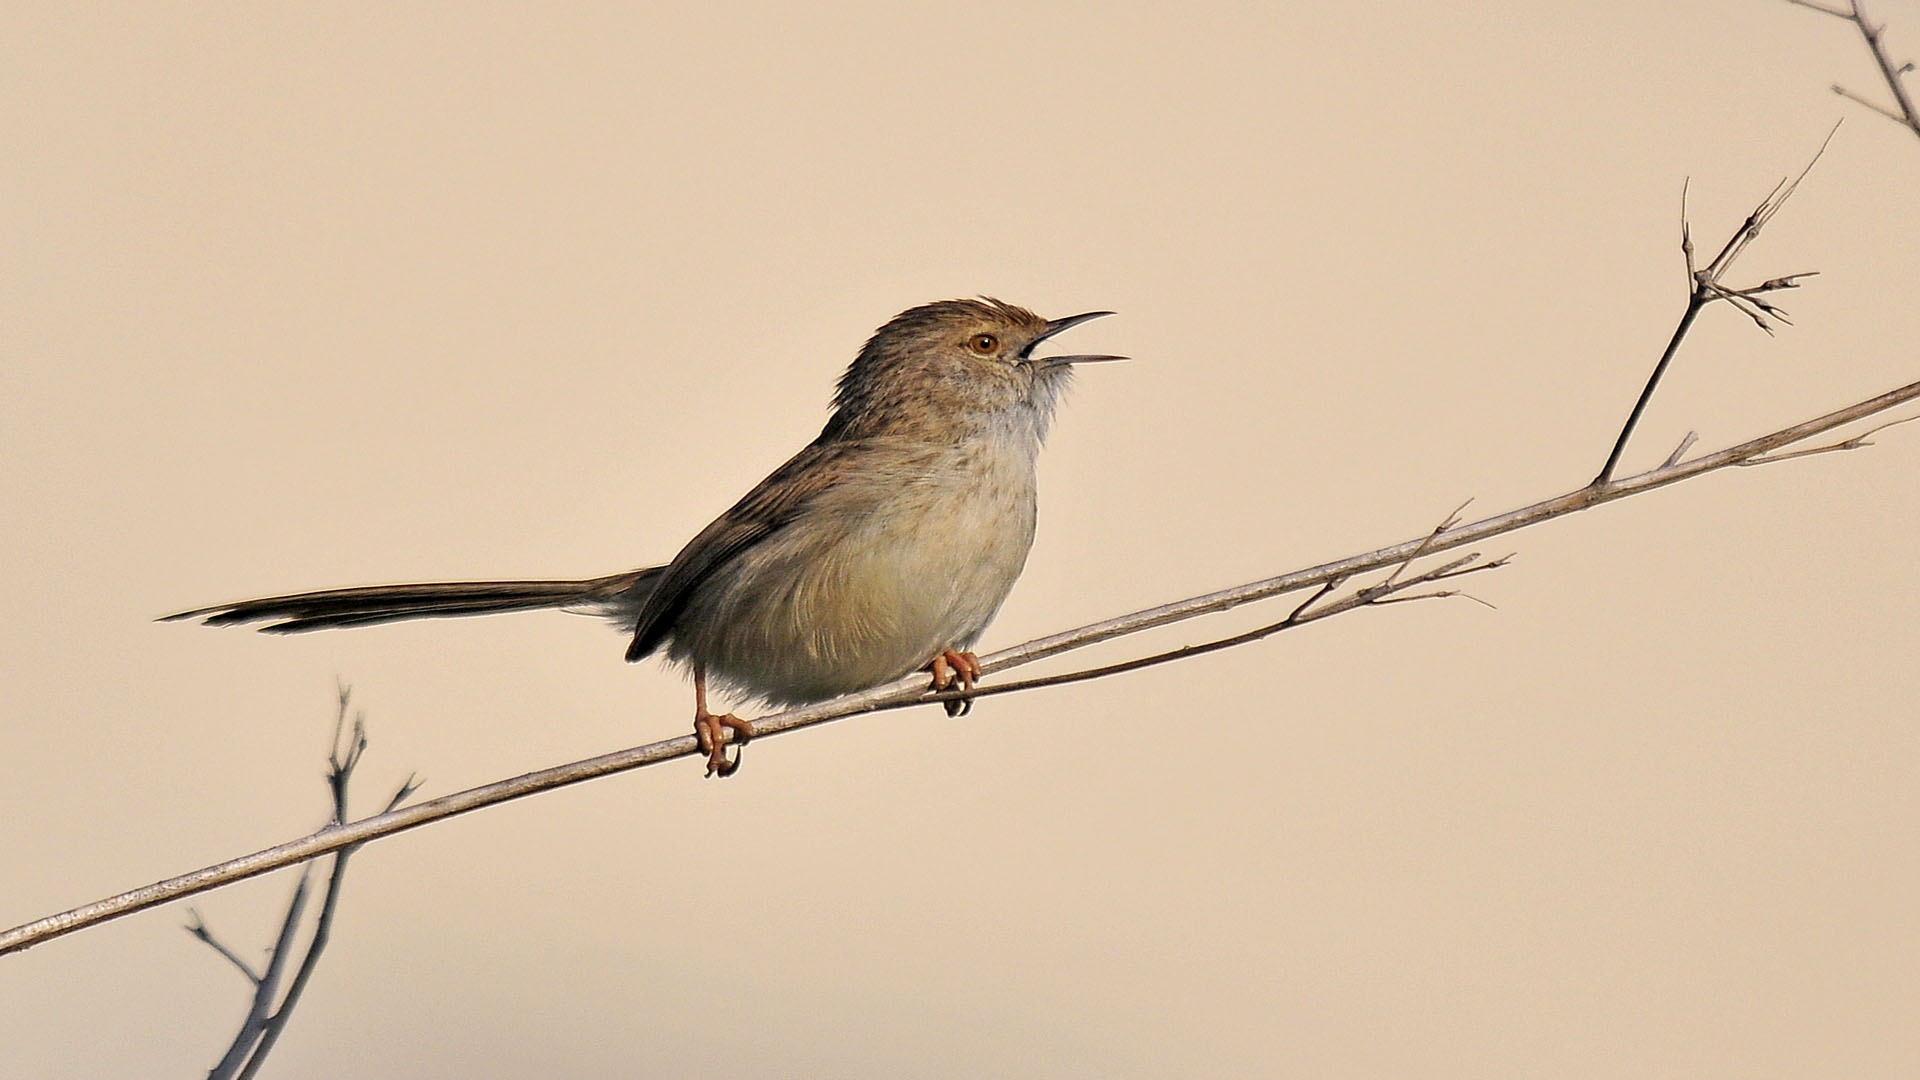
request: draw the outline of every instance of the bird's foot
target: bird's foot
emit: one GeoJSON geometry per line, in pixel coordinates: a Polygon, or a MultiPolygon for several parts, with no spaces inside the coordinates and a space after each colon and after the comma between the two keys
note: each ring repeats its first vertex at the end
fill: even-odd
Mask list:
{"type": "Polygon", "coordinates": [[[733,732],[732,743],[737,747],[743,746],[755,733],[751,722],[731,714],[714,715],[702,707],[696,710],[694,731],[700,747],[707,755],[706,776],[728,777],[738,769],[740,761],[738,749],[730,759],[726,754],[727,732],[733,732]]]}
{"type": "MultiPolygon", "coordinates": [[[[961,690],[972,690],[982,673],[981,665],[973,652],[948,649],[933,658],[928,666],[933,676],[931,690],[937,692],[952,688],[957,684],[961,690]]],[[[942,702],[948,716],[965,715],[971,708],[972,700],[964,698],[942,702]]]]}

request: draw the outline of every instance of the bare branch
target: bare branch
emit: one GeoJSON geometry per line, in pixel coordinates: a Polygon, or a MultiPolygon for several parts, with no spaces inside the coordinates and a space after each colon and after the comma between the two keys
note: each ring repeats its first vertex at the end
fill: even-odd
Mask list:
{"type": "MultiPolygon", "coordinates": [[[[1347,558],[1044,637],[981,659],[982,672],[1005,670],[1099,642],[1304,589],[1317,590],[1283,619],[1243,633],[1115,664],[1032,680],[930,694],[921,675],[755,720],[756,737],[763,738],[855,715],[923,704],[966,700],[1096,678],[1227,648],[1336,614],[1390,600],[1414,586],[1465,573],[1475,554],[1404,580],[1401,576],[1420,558],[1740,464],[1788,457],[1775,452],[1920,397],[1918,381],[1836,411],[1688,461],[1679,460],[1692,442],[1691,434],[1659,468],[1620,480],[1612,476],[1622,450],[1663,373],[1699,311],[1714,300],[1729,300],[1757,319],[1780,316],[1761,294],[1795,287],[1804,274],[1776,277],[1744,290],[1726,288],[1719,279],[1797,189],[1832,139],[1832,132],[1798,176],[1777,183],[1704,269],[1695,270],[1689,304],[1598,477],[1576,490],[1462,526],[1463,505],[1422,537],[1347,558]],[[1385,580],[1328,603],[1341,584],[1355,576],[1392,567],[1385,580]]],[[[0,955],[120,916],[335,852],[335,886],[344,857],[361,844],[476,809],[597,778],[703,752],[695,735],[686,735],[537,771],[401,808],[397,804],[418,786],[410,777],[383,812],[352,823],[345,822],[345,783],[365,746],[364,727],[357,720],[351,737],[340,750],[348,696],[342,688],[330,779],[337,810],[333,823],[313,834],[0,932],[0,955]]],[[[1688,266],[1694,266],[1691,234],[1683,221],[1682,246],[1688,266]]],[[[1831,449],[1865,444],[1862,435],[1831,449]]]]}
{"type": "MultiPolygon", "coordinates": [[[[1345,558],[1039,638],[981,658],[985,671],[1002,671],[1108,640],[1305,589],[1324,589],[1331,583],[1397,565],[1414,556],[1456,549],[1606,503],[1635,496],[1753,460],[1920,398],[1920,382],[1914,382],[1822,415],[1692,459],[1600,484],[1592,484],[1507,512],[1345,558]]],[[[601,777],[701,753],[694,735],[688,734],[498,781],[341,825],[329,825],[316,833],[23,924],[0,934],[0,954],[19,950],[108,920],[474,810],[601,777]]],[[[925,677],[913,676],[831,701],[755,719],[758,739],[852,716],[944,700],[926,692],[925,677]]],[[[1296,623],[1323,617],[1334,605],[1316,611],[1300,608],[1296,623]]],[[[1002,686],[975,686],[972,696],[989,696],[1002,686]]]]}
{"type": "Polygon", "coordinates": [[[188,914],[191,921],[184,927],[187,931],[224,957],[243,973],[253,985],[258,986],[263,978],[251,966],[212,934],[197,911],[190,908],[188,914]]]}
{"type": "Polygon", "coordinates": [[[1806,0],[1787,0],[1787,2],[1846,20],[1852,21],[1853,15],[1850,11],[1832,8],[1806,0]]]}
{"type": "MultiPolygon", "coordinates": [[[[1428,535],[1426,544],[1429,545],[1449,529],[1459,525],[1460,515],[1474,501],[1470,498],[1464,501],[1443,519],[1428,535]]],[[[1397,580],[1401,572],[1409,568],[1411,564],[1427,552],[1428,547],[1424,544],[1399,564],[1387,580],[1388,585],[1397,580]]]]}
{"type": "Polygon", "coordinates": [[[1859,449],[1874,445],[1870,440],[1871,436],[1883,430],[1920,419],[1918,415],[1880,424],[1849,438],[1830,444],[1781,453],[1776,453],[1738,463],[1742,466],[1764,465],[1821,454],[1859,449]]]}
{"type": "Polygon", "coordinates": [[[1684,178],[1681,198],[1681,246],[1687,278],[1687,287],[1690,292],[1696,287],[1698,280],[1698,272],[1694,261],[1695,248],[1691,237],[1690,222],[1688,214],[1688,197],[1690,189],[1690,177],[1684,178]]]}
{"type": "MultiPolygon", "coordinates": [[[[336,849],[315,928],[284,996],[275,1007],[279,986],[292,957],[291,942],[307,902],[311,873],[303,873],[285,915],[265,973],[257,974],[209,932],[195,912],[187,929],[243,970],[256,986],[249,1012],[222,1059],[209,1074],[211,1080],[245,1080],[256,1075],[285,1028],[328,943],[348,859],[356,846],[336,849]]],[[[356,715],[349,734],[346,725],[351,691],[340,685],[327,780],[333,804],[328,829],[343,825],[348,819],[347,794],[353,772],[367,747],[363,715],[356,715]]],[[[418,786],[412,776],[386,804],[389,813],[418,786]]]]}
{"type": "Polygon", "coordinates": [[[1346,578],[1336,578],[1328,581],[1323,584],[1312,594],[1293,609],[1286,620],[1296,623],[1304,620],[1308,611],[1312,606],[1345,583],[1346,578]]]}
{"type": "Polygon", "coordinates": [[[247,1016],[222,1059],[209,1074],[209,1080],[232,1080],[246,1062],[255,1045],[268,1028],[270,1011],[291,953],[290,944],[305,906],[310,882],[308,873],[302,872],[272,951],[268,967],[259,980],[247,1016]]]}
{"type": "Polygon", "coordinates": [[[1830,86],[1831,91],[1837,95],[1850,100],[1867,108],[1874,112],[1898,123],[1906,124],[1906,118],[1900,114],[1868,99],[1861,95],[1851,91],[1837,83],[1830,86]]]}
{"type": "Polygon", "coordinates": [[[1665,460],[1661,467],[1670,468],[1679,462],[1687,451],[1698,441],[1698,432],[1689,431],[1665,460]]]}
{"type": "Polygon", "coordinates": [[[1782,311],[1758,297],[1763,293],[1798,287],[1799,279],[1812,275],[1808,272],[1777,277],[1747,289],[1732,289],[1720,284],[1724,274],[1786,203],[1826,150],[1839,126],[1835,126],[1798,176],[1780,181],[1747,217],[1705,268],[1695,269],[1695,252],[1685,212],[1689,182],[1682,182],[1682,250],[1691,288],[1685,309],[1593,484],[1600,487],[1611,480],[1630,438],[1672,360],[1702,309],[1718,299],[1730,302],[1770,335],[1774,332],[1767,318],[1787,323],[1782,311]]]}
{"type": "MultiPolygon", "coordinates": [[[[1387,579],[1327,605],[1309,610],[1312,604],[1336,590],[1346,577],[1326,580],[1314,594],[1283,619],[1247,631],[1130,660],[1058,674],[964,690],[952,690],[922,696],[921,701],[965,700],[1087,681],[1185,659],[1258,641],[1283,631],[1362,607],[1381,605],[1402,598],[1396,595],[1416,586],[1480,570],[1499,568],[1507,559],[1462,569],[1480,558],[1477,554],[1471,554],[1403,581],[1398,575],[1406,568],[1404,560],[1387,579]]],[[[1455,595],[1451,592],[1424,594],[1420,599],[1455,595]]]]}
{"type": "Polygon", "coordinates": [[[347,859],[354,849],[343,849],[335,854],[323,896],[321,912],[306,951],[283,999],[260,1033],[258,1044],[238,1078],[242,1080],[255,1076],[288,1024],[292,1013],[317,966],[321,954],[330,940],[331,930],[338,903],[347,859]]]}
{"type": "Polygon", "coordinates": [[[1920,135],[1920,112],[1904,82],[1904,75],[1914,69],[1912,62],[1896,65],[1889,56],[1883,42],[1884,26],[1874,26],[1868,17],[1861,0],[1850,0],[1849,9],[1836,8],[1807,0],[1787,0],[1792,4],[1833,16],[1853,24],[1861,33],[1886,84],[1895,98],[1897,109],[1889,109],[1837,84],[1830,86],[1834,93],[1864,106],[1920,135]]]}
{"type": "Polygon", "coordinates": [[[424,778],[411,773],[405,782],[397,789],[385,805],[384,811],[391,811],[420,789],[424,782],[424,778]]]}

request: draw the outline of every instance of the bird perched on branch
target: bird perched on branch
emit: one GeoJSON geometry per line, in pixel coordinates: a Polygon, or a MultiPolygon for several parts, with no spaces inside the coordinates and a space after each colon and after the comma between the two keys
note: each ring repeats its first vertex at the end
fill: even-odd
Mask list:
{"type": "Polygon", "coordinates": [[[1067,329],[1111,312],[1092,312],[1049,321],[1017,306],[985,298],[936,302],[904,311],[876,331],[839,381],[832,414],[819,436],[692,539],[670,563],[586,580],[427,583],[335,589],[222,604],[166,616],[218,625],[264,622],[264,632],[291,633],[413,619],[553,608],[604,616],[632,635],[625,657],[634,662],[659,650],[692,670],[696,701],[694,727],[711,775],[729,775],[739,764],[724,748],[752,736],[750,721],[708,710],[708,681],[777,706],[811,703],[929,669],[934,690],[971,689],[981,670],[970,649],[992,619],[1023,569],[1035,531],[1035,463],[1055,405],[1076,364],[1124,358],[1104,355],[1035,356],[1036,346],[1067,329]]]}

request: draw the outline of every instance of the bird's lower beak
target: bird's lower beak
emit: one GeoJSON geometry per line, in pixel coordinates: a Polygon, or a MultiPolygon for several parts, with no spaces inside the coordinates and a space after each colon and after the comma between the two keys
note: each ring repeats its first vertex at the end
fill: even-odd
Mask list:
{"type": "Polygon", "coordinates": [[[1040,343],[1071,328],[1094,319],[1115,314],[1109,311],[1094,311],[1053,320],[1046,324],[1044,332],[1027,346],[1027,359],[1043,370],[1085,363],[1125,360],[1129,357],[1099,354],[1087,354],[1034,358],[1030,354],[1040,343]]]}
{"type": "Polygon", "coordinates": [[[1080,354],[1039,358],[1031,361],[1044,370],[1085,363],[1129,360],[1126,356],[1098,354],[1080,354]]]}

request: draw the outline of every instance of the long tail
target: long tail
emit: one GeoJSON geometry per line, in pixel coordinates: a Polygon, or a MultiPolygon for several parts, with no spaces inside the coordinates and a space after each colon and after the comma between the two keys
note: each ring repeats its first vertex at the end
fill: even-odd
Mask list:
{"type": "Polygon", "coordinates": [[[165,616],[161,621],[201,619],[205,625],[231,625],[265,621],[262,632],[289,633],[362,626],[420,618],[456,617],[535,609],[568,609],[616,620],[632,620],[665,567],[651,567],[598,578],[568,581],[447,582],[358,587],[276,596],[213,606],[165,616]]]}

